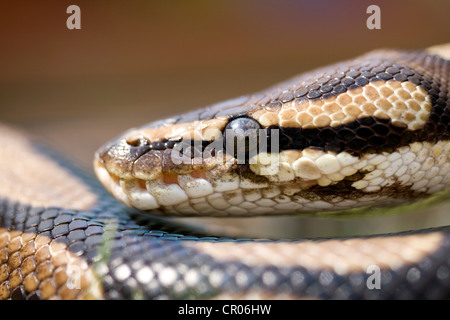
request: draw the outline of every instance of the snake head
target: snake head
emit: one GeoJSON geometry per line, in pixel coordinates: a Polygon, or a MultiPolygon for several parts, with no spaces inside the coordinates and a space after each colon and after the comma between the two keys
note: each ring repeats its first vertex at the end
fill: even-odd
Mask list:
{"type": "MultiPolygon", "coordinates": [[[[255,153],[253,140],[258,139],[260,131],[264,131],[256,120],[244,116],[235,118],[220,115],[212,119],[188,121],[183,115],[177,119],[172,118],[152,123],[136,129],[129,130],[114,140],[106,144],[97,151],[94,162],[95,172],[105,187],[123,204],[143,210],[159,209],[166,214],[197,214],[198,208],[203,206],[202,213],[218,212],[231,206],[223,197],[223,192],[228,192],[228,199],[232,198],[231,192],[241,193],[241,185],[258,188],[269,186],[267,179],[252,173],[248,166],[249,154],[255,153]],[[214,206],[209,205],[210,201],[214,206]]],[[[245,214],[244,210],[236,206],[233,210],[238,214],[245,214]]]]}
{"type": "Polygon", "coordinates": [[[156,122],[128,131],[103,147],[96,153],[94,164],[96,173],[107,189],[123,204],[143,210],[157,210],[163,214],[180,215],[239,215],[290,214],[328,210],[343,210],[360,206],[393,205],[421,197],[441,190],[450,184],[450,124],[450,108],[448,102],[450,61],[424,52],[375,51],[375,52],[302,75],[261,92],[220,103],[182,115],[156,122]]]}

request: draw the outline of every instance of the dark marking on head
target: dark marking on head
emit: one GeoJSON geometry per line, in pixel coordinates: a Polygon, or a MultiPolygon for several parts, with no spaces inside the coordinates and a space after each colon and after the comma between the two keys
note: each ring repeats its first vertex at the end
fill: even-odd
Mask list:
{"type": "Polygon", "coordinates": [[[297,193],[295,194],[311,201],[320,200],[331,202],[335,201],[336,197],[340,197],[346,200],[356,200],[362,197],[373,194],[394,198],[418,199],[427,195],[425,193],[416,191],[411,189],[411,185],[403,185],[397,181],[391,185],[383,187],[379,190],[374,192],[366,192],[352,187],[352,184],[356,181],[361,180],[367,172],[360,171],[351,176],[345,178],[345,179],[328,186],[324,187],[317,185],[313,186],[306,190],[297,193]]]}
{"type": "Polygon", "coordinates": [[[405,126],[399,126],[393,125],[391,121],[387,119],[381,119],[374,117],[369,117],[358,119],[349,123],[333,127],[315,128],[306,129],[300,128],[281,128],[277,126],[270,126],[266,130],[280,129],[280,151],[292,149],[301,150],[307,148],[312,148],[324,151],[341,152],[347,152],[355,156],[360,156],[367,153],[372,153],[391,152],[400,147],[418,141],[435,141],[437,138],[437,133],[429,129],[411,131],[405,126]]]}

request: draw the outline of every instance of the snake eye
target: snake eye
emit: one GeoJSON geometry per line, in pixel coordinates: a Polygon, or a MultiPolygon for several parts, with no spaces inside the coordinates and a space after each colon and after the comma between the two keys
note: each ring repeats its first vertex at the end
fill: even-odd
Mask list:
{"type": "Polygon", "coordinates": [[[261,129],[261,125],[256,120],[246,117],[242,117],[231,120],[227,125],[223,133],[224,145],[227,153],[238,159],[238,163],[246,163],[254,154],[255,156],[258,149],[259,131],[261,129]]]}

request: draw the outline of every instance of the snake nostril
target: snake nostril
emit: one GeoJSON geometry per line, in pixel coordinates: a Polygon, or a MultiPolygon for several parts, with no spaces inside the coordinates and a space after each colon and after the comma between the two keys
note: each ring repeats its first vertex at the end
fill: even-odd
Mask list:
{"type": "Polygon", "coordinates": [[[137,137],[133,137],[126,139],[126,143],[131,146],[134,147],[140,147],[149,145],[149,144],[148,140],[143,137],[139,136],[137,137]]]}

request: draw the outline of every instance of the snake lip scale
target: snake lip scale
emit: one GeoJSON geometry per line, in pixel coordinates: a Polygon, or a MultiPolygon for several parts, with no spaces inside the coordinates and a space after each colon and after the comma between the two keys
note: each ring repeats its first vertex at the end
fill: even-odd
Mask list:
{"type": "Polygon", "coordinates": [[[235,239],[205,234],[159,216],[275,216],[332,211],[344,212],[351,208],[400,205],[441,193],[445,196],[450,183],[450,43],[417,51],[380,49],[352,59],[305,73],[261,91],[131,129],[102,146],[95,155],[94,169],[103,187],[57,154],[43,147],[18,130],[0,124],[0,179],[7,182],[0,185],[0,299],[225,299],[291,299],[310,298],[339,299],[448,298],[450,294],[450,226],[392,234],[325,239],[268,240],[260,239],[235,239]],[[380,269],[380,289],[373,290],[367,285],[369,269],[374,266],[380,269]],[[188,152],[178,153],[183,143],[188,152]]]}

